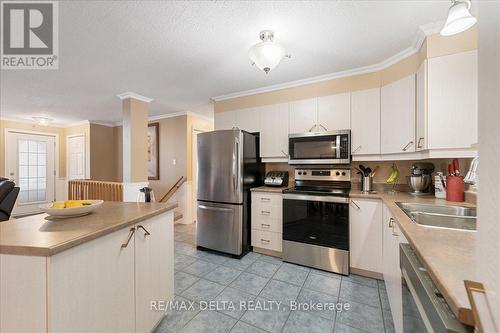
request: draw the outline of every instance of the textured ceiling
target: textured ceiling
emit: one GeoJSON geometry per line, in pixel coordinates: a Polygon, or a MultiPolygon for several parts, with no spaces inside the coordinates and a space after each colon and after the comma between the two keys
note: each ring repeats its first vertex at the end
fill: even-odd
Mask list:
{"type": "Polygon", "coordinates": [[[441,20],[446,16],[450,1],[260,1],[206,1],[200,2],[144,1],[61,1],[59,7],[59,36],[60,61],[58,70],[1,70],[1,116],[12,118],[30,118],[36,115],[50,116],[60,122],[72,122],[86,119],[108,122],[121,121],[121,104],[116,95],[126,91],[132,91],[154,99],[151,108],[151,116],[188,110],[207,103],[211,97],[346,70],[378,63],[410,46],[420,25],[441,20]],[[268,75],[251,66],[247,54],[248,48],[258,41],[258,32],[264,29],[275,30],[275,39],[286,47],[292,58],[286,59],[268,75]]]}

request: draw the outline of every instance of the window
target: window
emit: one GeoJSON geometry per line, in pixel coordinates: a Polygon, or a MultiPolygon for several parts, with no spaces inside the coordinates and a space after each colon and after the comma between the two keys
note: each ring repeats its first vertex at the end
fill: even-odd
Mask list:
{"type": "Polygon", "coordinates": [[[19,184],[20,188],[19,203],[30,203],[42,201],[46,201],[47,173],[47,142],[32,140],[18,139],[19,163],[19,184]]]}

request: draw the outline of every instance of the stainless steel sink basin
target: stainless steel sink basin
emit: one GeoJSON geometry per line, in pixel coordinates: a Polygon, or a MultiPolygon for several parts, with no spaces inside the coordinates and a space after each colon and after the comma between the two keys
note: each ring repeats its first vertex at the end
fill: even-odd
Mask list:
{"type": "Polygon", "coordinates": [[[396,204],[416,223],[423,226],[455,229],[460,230],[476,230],[476,209],[474,208],[459,206],[449,206],[426,204],[407,203],[399,202],[396,204]]]}

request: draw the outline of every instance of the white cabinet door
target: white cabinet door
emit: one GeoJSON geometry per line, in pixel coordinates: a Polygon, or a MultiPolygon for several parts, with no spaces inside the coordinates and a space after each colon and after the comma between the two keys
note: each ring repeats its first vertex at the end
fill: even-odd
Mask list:
{"type": "Polygon", "coordinates": [[[411,75],[381,88],[381,154],[411,152],[415,152],[415,74],[411,75]]]}
{"type": "Polygon", "coordinates": [[[351,93],[351,132],[352,136],[351,140],[352,146],[351,150],[353,155],[380,154],[380,88],[374,88],[374,89],[355,91],[351,93]]]}
{"type": "Polygon", "coordinates": [[[236,126],[236,111],[227,111],[225,112],[221,112],[215,113],[214,120],[215,124],[215,128],[216,130],[227,129],[231,129],[236,126]]]}
{"type": "Polygon", "coordinates": [[[305,133],[311,131],[309,130],[315,131],[320,129],[316,129],[318,121],[317,115],[318,115],[318,98],[309,99],[296,101],[289,103],[289,131],[291,134],[300,133],[305,133]]]}
{"type": "Polygon", "coordinates": [[[468,148],[477,143],[478,111],[478,102],[477,98],[478,84],[477,50],[434,58],[428,60],[428,149],[464,148],[468,148]]]}
{"type": "Polygon", "coordinates": [[[150,332],[163,317],[165,313],[161,311],[152,311],[150,307],[151,301],[173,301],[174,284],[173,280],[174,274],[173,261],[174,263],[173,234],[173,212],[167,212],[140,223],[136,224],[135,239],[135,262],[136,332],[150,332]]]}
{"type": "Polygon", "coordinates": [[[427,127],[427,60],[425,60],[420,66],[417,72],[416,102],[417,106],[416,126],[416,151],[419,151],[427,149],[427,137],[426,133],[427,127]]]}
{"type": "MultiPolygon", "coordinates": [[[[134,241],[133,237],[124,249],[121,245],[126,242],[130,232],[130,228],[124,228],[117,231],[59,253],[48,259],[48,280],[47,289],[49,301],[48,317],[50,332],[114,332],[118,333],[135,332],[134,257],[134,241]]],[[[150,326],[147,331],[152,330],[150,326]]]]}
{"type": "Polygon", "coordinates": [[[288,158],[288,124],[289,116],[287,103],[271,105],[257,108],[260,114],[260,152],[261,158],[266,158],[283,159],[285,162],[288,158]]]}
{"type": "Polygon", "coordinates": [[[351,93],[342,93],[344,94],[339,94],[321,97],[318,98],[318,124],[322,129],[331,130],[350,129],[351,98],[351,93]]]}
{"type": "Polygon", "coordinates": [[[382,233],[383,205],[380,200],[370,200],[353,198],[351,203],[350,216],[350,266],[356,268],[373,272],[383,273],[382,251],[382,233]]]}
{"type": "Polygon", "coordinates": [[[258,112],[258,108],[249,108],[236,111],[236,119],[235,123],[238,128],[252,133],[260,131],[260,112],[258,112]]]}
{"type": "Polygon", "coordinates": [[[402,293],[402,285],[401,272],[399,262],[399,236],[400,232],[398,227],[388,209],[384,207],[383,238],[383,267],[384,279],[396,333],[403,333],[403,316],[402,293]]]}

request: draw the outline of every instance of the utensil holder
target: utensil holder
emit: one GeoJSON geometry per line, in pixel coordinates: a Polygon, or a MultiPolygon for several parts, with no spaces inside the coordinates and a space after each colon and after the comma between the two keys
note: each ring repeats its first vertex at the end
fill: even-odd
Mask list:
{"type": "Polygon", "coordinates": [[[362,192],[364,193],[368,193],[372,191],[373,187],[373,178],[370,176],[363,176],[362,179],[362,192]]]}
{"type": "Polygon", "coordinates": [[[463,177],[459,176],[446,176],[446,199],[447,201],[456,202],[462,202],[465,200],[464,189],[464,182],[463,177]]]}

